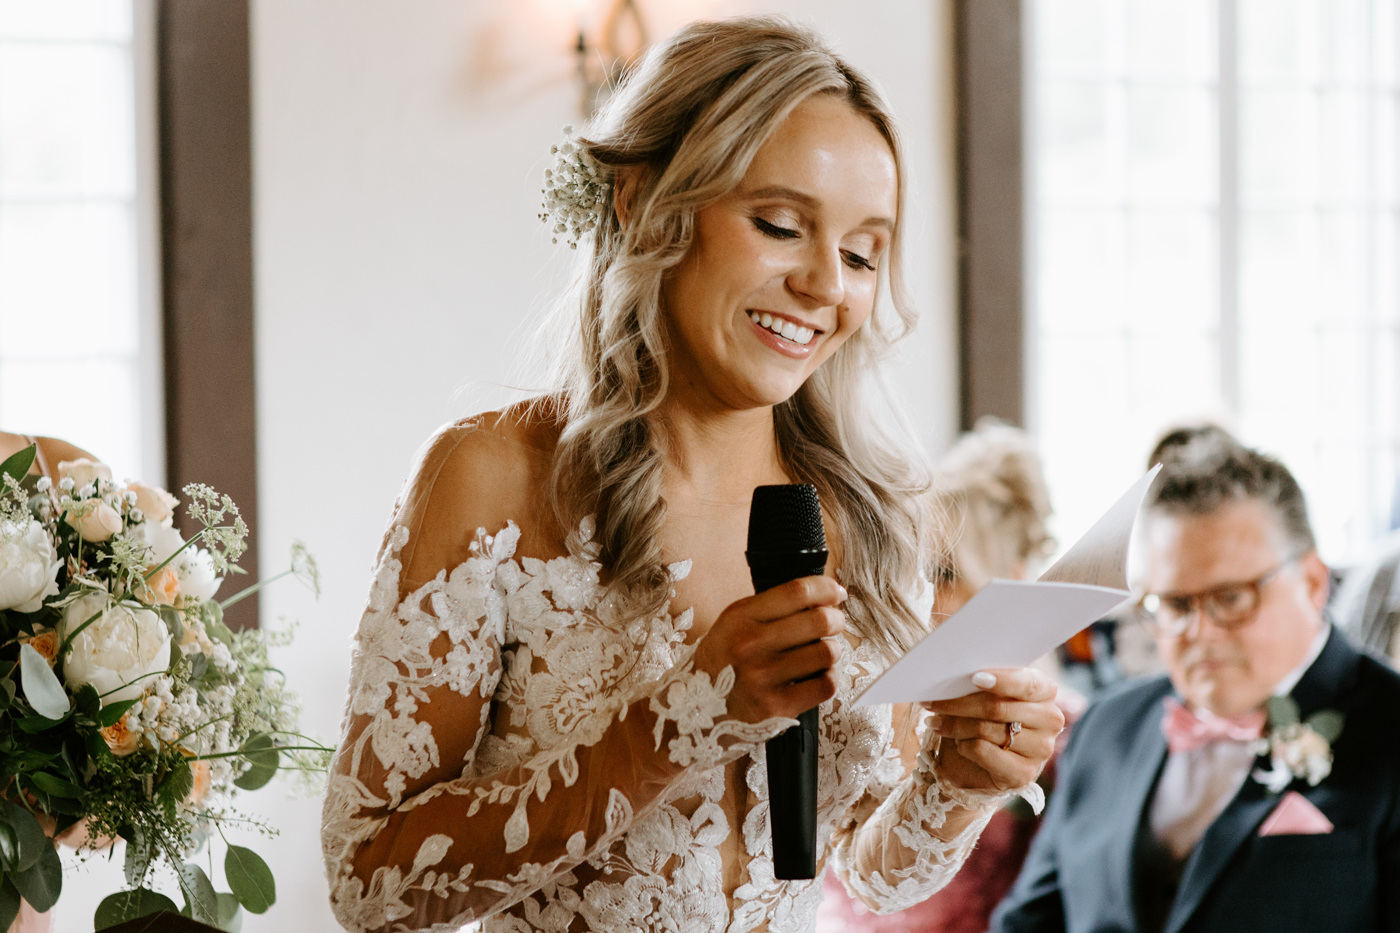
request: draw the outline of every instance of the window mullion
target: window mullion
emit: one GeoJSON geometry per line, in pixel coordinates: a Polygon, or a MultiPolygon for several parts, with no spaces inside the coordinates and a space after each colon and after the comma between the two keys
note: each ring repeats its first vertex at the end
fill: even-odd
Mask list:
{"type": "Polygon", "coordinates": [[[1218,359],[1221,400],[1227,411],[1238,418],[1242,407],[1240,370],[1241,366],[1239,266],[1240,223],[1239,170],[1240,158],[1238,47],[1238,0],[1218,0],[1217,48],[1218,160],[1218,193],[1217,216],[1218,253],[1218,359]]]}

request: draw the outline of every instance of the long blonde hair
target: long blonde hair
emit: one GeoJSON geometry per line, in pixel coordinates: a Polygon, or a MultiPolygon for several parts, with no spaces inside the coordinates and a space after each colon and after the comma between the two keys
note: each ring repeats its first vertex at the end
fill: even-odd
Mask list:
{"type": "MultiPolygon", "coordinates": [[[[590,512],[597,514],[597,538],[614,585],[653,610],[665,602],[671,586],[659,542],[667,508],[662,496],[664,435],[651,416],[667,395],[669,375],[661,293],[664,278],[685,256],[692,242],[695,213],[738,187],[757,151],[794,108],[814,94],[837,94],[873,123],[895,155],[902,216],[904,164],[893,117],[875,87],[807,30],[775,17],[748,17],[689,25],[650,51],[607,106],[582,144],[607,175],[624,166],[637,173],[627,225],[618,220],[612,185],[594,235],[592,254],[566,318],[550,326],[566,333],[558,362],[562,427],[549,488],[556,517],[566,530],[590,512]]],[[[883,389],[876,368],[916,321],[901,278],[899,226],[895,227],[886,267],[897,322],[877,313],[810,377],[793,397],[775,407],[775,432],[784,467],[795,480],[813,483],[842,536],[843,556],[839,577],[853,597],[846,607],[853,631],[888,655],[901,653],[927,631],[927,622],[909,601],[928,562],[927,473],[904,425],[883,426],[872,413],[894,410],[888,394],[873,404],[866,399],[883,389]]]]}

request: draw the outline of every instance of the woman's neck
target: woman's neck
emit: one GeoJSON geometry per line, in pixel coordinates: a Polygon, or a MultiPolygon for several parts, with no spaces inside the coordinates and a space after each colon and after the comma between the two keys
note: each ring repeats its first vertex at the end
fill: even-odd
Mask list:
{"type": "Polygon", "coordinates": [[[761,408],[744,411],[702,412],[683,405],[664,409],[658,416],[666,474],[667,500],[675,506],[687,501],[697,505],[741,502],[747,507],[753,489],[759,485],[790,481],[782,466],[775,435],[772,408],[761,408]]]}

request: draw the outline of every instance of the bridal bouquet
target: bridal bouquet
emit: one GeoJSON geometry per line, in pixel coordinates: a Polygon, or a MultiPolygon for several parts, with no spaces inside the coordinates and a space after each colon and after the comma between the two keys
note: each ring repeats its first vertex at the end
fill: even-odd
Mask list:
{"type": "MultiPolygon", "coordinates": [[[[261,788],[280,769],[325,770],[330,750],[301,738],[296,730],[297,703],[268,659],[268,648],[287,639],[254,631],[234,633],[223,622],[223,609],[266,584],[256,584],[220,604],[213,596],[243,551],[247,528],[231,500],[202,485],[185,486],[186,514],[198,531],[185,541],[172,524],[178,500],[163,490],[139,483],[115,484],[107,467],[84,459],[60,465],[60,483],[27,476],[36,452],[32,446],[0,464],[0,931],[9,928],[23,900],[41,913],[57,902],[64,877],[55,838],[91,852],[124,839],[127,889],[105,898],[94,917],[97,930],[165,908],[226,929],[237,929],[242,909],[262,913],[275,901],[275,883],[266,863],[251,850],[222,838],[230,826],[269,828],[229,806],[235,791],[261,788]],[[219,892],[193,856],[217,838],[225,843],[224,874],[230,892],[219,892]],[[148,886],[160,864],[173,872],[184,908],[148,886]]],[[[316,586],[315,565],[298,546],[289,572],[316,586]]]]}

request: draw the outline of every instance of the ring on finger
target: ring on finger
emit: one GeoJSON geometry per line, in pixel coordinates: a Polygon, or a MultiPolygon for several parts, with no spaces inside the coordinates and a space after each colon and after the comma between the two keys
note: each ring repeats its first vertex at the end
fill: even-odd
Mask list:
{"type": "Polygon", "coordinates": [[[1015,737],[1023,730],[1023,724],[1019,721],[1012,721],[1007,724],[1006,736],[1005,740],[1000,747],[1003,750],[1010,750],[1015,737]]]}

